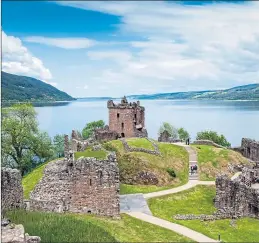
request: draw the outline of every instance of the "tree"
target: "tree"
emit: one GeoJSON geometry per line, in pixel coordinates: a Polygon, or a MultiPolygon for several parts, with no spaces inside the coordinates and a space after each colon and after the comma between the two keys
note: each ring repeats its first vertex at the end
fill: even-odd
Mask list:
{"type": "Polygon", "coordinates": [[[52,157],[53,155],[53,150],[50,137],[44,132],[40,132],[38,128],[38,124],[36,118],[36,113],[32,105],[28,104],[16,104],[11,107],[2,109],[2,129],[1,133],[2,137],[2,158],[4,166],[15,167],[19,169],[23,175],[34,167],[35,163],[41,162],[52,157]]]}
{"type": "Polygon", "coordinates": [[[167,122],[163,122],[163,123],[160,127],[159,129],[158,136],[166,130],[170,135],[170,137],[172,137],[174,139],[178,139],[178,130],[169,123],[167,122]]]}
{"type": "Polygon", "coordinates": [[[188,132],[183,128],[179,128],[178,131],[179,138],[182,140],[185,140],[189,138],[190,136],[188,132]]]}
{"type": "Polygon", "coordinates": [[[64,156],[64,137],[65,135],[58,134],[54,136],[53,143],[54,150],[57,157],[59,157],[59,158],[64,156]]]}
{"type": "Polygon", "coordinates": [[[222,146],[226,147],[230,147],[231,145],[227,140],[224,135],[220,135],[216,133],[218,132],[212,131],[201,131],[203,132],[198,132],[196,138],[198,140],[210,140],[222,146]]]}
{"type": "Polygon", "coordinates": [[[86,125],[83,129],[82,131],[82,135],[84,139],[87,139],[92,136],[93,133],[95,129],[100,128],[104,128],[105,124],[103,120],[97,120],[99,121],[94,121],[87,124],[86,125]]]}

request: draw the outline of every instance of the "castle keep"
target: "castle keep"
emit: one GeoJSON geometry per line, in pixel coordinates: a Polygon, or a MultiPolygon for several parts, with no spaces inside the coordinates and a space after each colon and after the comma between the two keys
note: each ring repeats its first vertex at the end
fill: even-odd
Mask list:
{"type": "Polygon", "coordinates": [[[109,110],[109,130],[117,132],[119,137],[127,137],[125,138],[134,137],[146,137],[148,136],[147,131],[145,128],[145,109],[142,105],[141,107],[139,101],[131,103],[128,103],[128,102],[125,96],[119,104],[115,104],[112,100],[107,101],[107,106],[109,110]]]}

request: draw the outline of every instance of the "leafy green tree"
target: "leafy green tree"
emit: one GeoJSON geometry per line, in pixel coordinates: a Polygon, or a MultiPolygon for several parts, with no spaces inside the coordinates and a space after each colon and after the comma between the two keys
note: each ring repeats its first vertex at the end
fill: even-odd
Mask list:
{"type": "Polygon", "coordinates": [[[53,143],[54,150],[57,157],[63,157],[64,155],[64,137],[65,135],[58,134],[54,136],[53,143]]]}
{"type": "Polygon", "coordinates": [[[170,137],[172,137],[174,139],[178,139],[178,130],[169,123],[167,122],[163,122],[163,124],[161,125],[159,129],[158,136],[160,136],[160,134],[166,130],[170,135],[170,137]]]}
{"type": "Polygon", "coordinates": [[[183,128],[179,128],[178,131],[179,138],[182,140],[185,140],[189,138],[190,136],[188,132],[183,128]]]}
{"type": "Polygon", "coordinates": [[[103,120],[97,120],[99,121],[94,121],[87,124],[86,125],[83,129],[82,131],[82,135],[84,139],[87,139],[92,136],[93,133],[95,129],[100,128],[104,128],[105,124],[103,120]]]}
{"type": "Polygon", "coordinates": [[[47,160],[53,156],[53,150],[50,137],[44,132],[40,132],[38,128],[38,124],[36,118],[36,113],[32,105],[28,104],[16,104],[11,107],[2,109],[2,129],[1,133],[2,137],[2,162],[4,166],[14,167],[19,169],[23,175],[34,167],[35,163],[41,162],[47,160]]]}
{"type": "Polygon", "coordinates": [[[226,147],[230,147],[231,145],[227,140],[224,135],[220,135],[216,133],[218,132],[212,131],[201,131],[203,132],[198,132],[196,138],[198,140],[210,140],[222,146],[226,147]]]}

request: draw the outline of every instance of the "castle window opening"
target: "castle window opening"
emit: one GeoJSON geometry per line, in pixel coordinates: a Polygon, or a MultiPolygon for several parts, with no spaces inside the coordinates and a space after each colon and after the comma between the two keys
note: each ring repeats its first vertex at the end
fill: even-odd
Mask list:
{"type": "Polygon", "coordinates": [[[118,113],[117,113],[117,117],[118,119],[120,114],[118,113]]]}
{"type": "Polygon", "coordinates": [[[122,128],[124,128],[124,123],[121,124],[122,128]]]}
{"type": "Polygon", "coordinates": [[[137,118],[137,114],[134,115],[135,119],[137,118]]]}
{"type": "Polygon", "coordinates": [[[92,179],[90,179],[90,186],[92,186],[92,179]]]}

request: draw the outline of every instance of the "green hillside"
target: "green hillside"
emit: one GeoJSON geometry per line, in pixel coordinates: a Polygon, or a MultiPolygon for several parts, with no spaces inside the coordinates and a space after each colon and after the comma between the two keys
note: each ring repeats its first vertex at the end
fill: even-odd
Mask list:
{"type": "Polygon", "coordinates": [[[1,74],[2,102],[28,102],[43,101],[47,102],[54,101],[66,101],[75,100],[71,96],[66,93],[59,90],[51,85],[34,78],[16,75],[7,73],[2,71],[1,74]]]}
{"type": "Polygon", "coordinates": [[[220,90],[213,90],[199,91],[181,92],[167,93],[163,93],[148,95],[136,95],[128,96],[129,98],[136,99],[158,99],[185,100],[240,100],[259,100],[259,84],[251,84],[247,85],[234,87],[230,89],[220,90]]]}

